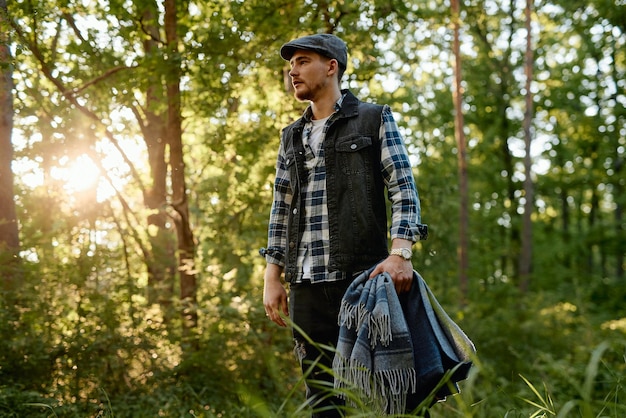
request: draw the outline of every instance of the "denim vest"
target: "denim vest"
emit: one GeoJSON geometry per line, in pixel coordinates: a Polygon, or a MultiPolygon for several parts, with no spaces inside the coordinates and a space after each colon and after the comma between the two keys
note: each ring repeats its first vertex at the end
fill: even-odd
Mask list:
{"type": "MultiPolygon", "coordinates": [[[[327,200],[330,234],[329,274],[339,273],[346,277],[371,267],[388,255],[388,234],[385,189],[380,166],[380,130],[382,106],[361,102],[348,91],[338,115],[329,127],[323,143],[326,167],[327,200]]],[[[297,272],[297,257],[304,226],[304,200],[301,194],[301,182],[307,179],[302,137],[305,121],[301,118],[284,129],[282,139],[288,162],[287,167],[290,174],[293,197],[289,212],[287,231],[286,266],[285,275],[287,282],[295,279],[297,272]]]]}

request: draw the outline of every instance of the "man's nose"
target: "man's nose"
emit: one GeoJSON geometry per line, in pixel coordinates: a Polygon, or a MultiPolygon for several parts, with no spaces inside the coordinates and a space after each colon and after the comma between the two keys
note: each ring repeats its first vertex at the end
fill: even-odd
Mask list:
{"type": "Polygon", "coordinates": [[[294,74],[298,74],[297,73],[296,67],[292,67],[289,72],[290,73],[288,73],[290,77],[294,77],[294,74]]]}

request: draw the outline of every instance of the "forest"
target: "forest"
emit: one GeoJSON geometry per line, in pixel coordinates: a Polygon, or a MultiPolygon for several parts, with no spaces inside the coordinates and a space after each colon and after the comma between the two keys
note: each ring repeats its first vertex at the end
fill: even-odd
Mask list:
{"type": "MultiPolygon", "coordinates": [[[[415,244],[413,263],[448,313],[475,343],[477,351],[470,377],[459,384],[462,392],[432,407],[431,417],[626,417],[626,173],[626,3],[622,0],[177,0],[0,0],[0,385],[0,417],[306,417],[303,381],[293,351],[291,332],[266,320],[262,299],[265,262],[258,252],[265,244],[280,130],[301,115],[307,105],[294,99],[286,63],[279,55],[280,46],[293,38],[314,33],[333,33],[347,41],[349,66],[341,84],[362,100],[390,105],[409,149],[429,239],[415,244]]],[[[356,405],[348,416],[373,417],[374,413],[356,405]]]]}

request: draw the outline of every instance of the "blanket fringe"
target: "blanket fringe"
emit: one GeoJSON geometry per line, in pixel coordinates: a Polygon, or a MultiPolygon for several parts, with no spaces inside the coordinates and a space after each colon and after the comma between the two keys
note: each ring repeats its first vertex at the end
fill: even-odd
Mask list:
{"type": "Polygon", "coordinates": [[[362,329],[362,326],[367,326],[368,332],[368,338],[373,349],[379,341],[384,346],[388,346],[392,340],[391,319],[390,314],[375,315],[368,311],[364,304],[359,304],[355,305],[351,304],[345,300],[342,300],[338,321],[338,326],[344,326],[348,329],[362,329]]]}
{"type": "MultiPolygon", "coordinates": [[[[381,415],[391,415],[403,413],[406,407],[407,396],[417,391],[417,375],[414,368],[378,371],[373,374],[370,369],[354,359],[347,359],[341,356],[335,356],[333,363],[333,369],[336,373],[334,385],[336,389],[342,389],[355,390],[360,397],[371,402],[379,401],[380,405],[374,405],[381,415]]],[[[342,392],[339,396],[346,399],[346,395],[342,392]]]]}

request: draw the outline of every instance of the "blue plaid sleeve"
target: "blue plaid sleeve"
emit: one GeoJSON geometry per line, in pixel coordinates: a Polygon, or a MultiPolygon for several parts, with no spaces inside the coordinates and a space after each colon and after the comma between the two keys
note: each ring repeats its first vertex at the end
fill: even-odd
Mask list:
{"type": "Polygon", "coordinates": [[[420,202],[407,150],[389,106],[384,106],[381,118],[381,170],[388,192],[388,197],[392,206],[392,212],[390,233],[391,239],[400,238],[415,241],[426,239],[427,235],[427,226],[421,224],[421,215],[420,202]]]}
{"type": "Polygon", "coordinates": [[[267,262],[285,267],[285,252],[287,237],[287,230],[288,210],[292,200],[292,195],[291,184],[288,171],[286,165],[286,157],[283,146],[281,141],[276,164],[276,173],[273,191],[273,200],[270,215],[268,231],[268,246],[264,253],[267,262]]]}

